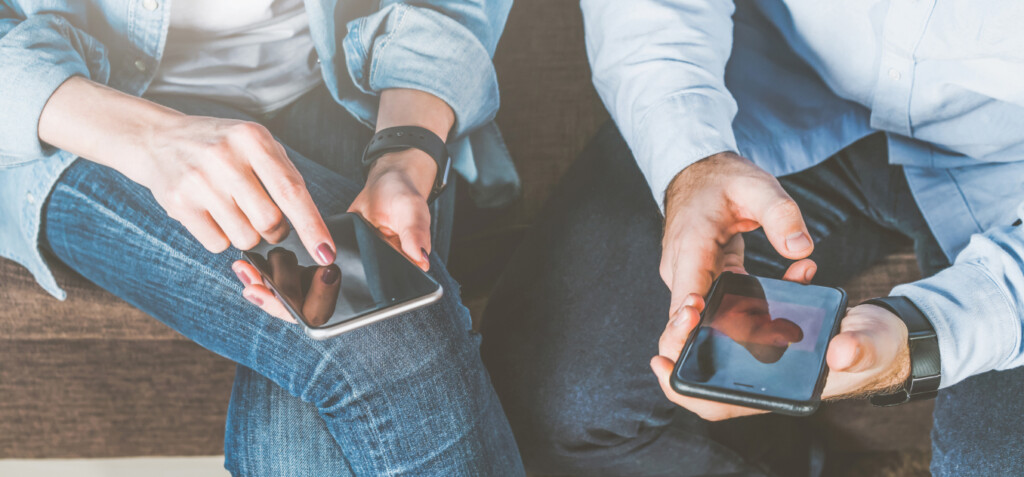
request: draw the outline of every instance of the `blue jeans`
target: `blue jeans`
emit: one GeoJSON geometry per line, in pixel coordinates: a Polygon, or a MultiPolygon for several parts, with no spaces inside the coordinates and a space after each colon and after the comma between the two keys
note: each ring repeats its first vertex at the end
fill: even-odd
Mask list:
{"type": "MultiPolygon", "coordinates": [[[[613,125],[604,127],[561,181],[535,227],[514,254],[484,313],[482,354],[511,423],[528,470],[561,475],[677,476],[682,475],[805,475],[811,472],[807,421],[777,416],[760,416],[710,424],[665,399],[648,364],[668,317],[669,292],[658,275],[662,218],[630,151],[613,125]]],[[[815,167],[779,180],[800,206],[816,247],[812,257],[819,264],[815,283],[837,287],[886,254],[914,243],[923,274],[933,273],[949,265],[915,203],[900,166],[889,166],[884,136],[875,135],[862,140],[815,167]]],[[[1007,469],[1010,462],[1021,463],[1024,399],[1019,398],[1024,373],[1000,373],[1001,392],[983,384],[995,377],[980,377],[941,393],[935,411],[936,470],[1007,469]],[[969,420],[953,415],[970,408],[969,420]]],[[[780,277],[789,263],[775,252],[762,231],[745,234],[747,270],[758,275],[780,277]]]]}
{"type": "MultiPolygon", "coordinates": [[[[225,444],[226,466],[234,475],[523,475],[517,447],[479,355],[479,336],[471,331],[470,315],[460,301],[459,290],[437,253],[431,257],[431,273],[443,286],[446,294],[438,303],[325,341],[310,340],[299,326],[273,318],[246,302],[230,266],[240,252],[209,253],[178,223],[168,217],[146,189],[108,168],[80,159],[64,174],[49,197],[45,213],[45,247],[74,270],[206,348],[238,363],[225,444]]],[[[323,215],[343,213],[360,189],[359,152],[372,132],[352,118],[321,87],[264,122],[284,144],[323,215]]],[[[256,120],[213,101],[162,97],[153,99],[189,114],[256,120]]],[[[449,228],[452,197],[434,215],[449,228]]],[[[447,230],[438,230],[434,237],[447,244],[447,230]]]]}

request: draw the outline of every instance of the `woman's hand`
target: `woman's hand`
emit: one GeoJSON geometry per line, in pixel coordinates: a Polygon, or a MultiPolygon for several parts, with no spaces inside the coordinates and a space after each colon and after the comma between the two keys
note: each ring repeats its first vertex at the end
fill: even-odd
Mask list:
{"type": "Polygon", "coordinates": [[[263,126],[256,123],[207,117],[182,116],[147,137],[149,160],[129,169],[128,176],[150,189],[169,216],[179,221],[211,252],[221,252],[231,245],[243,251],[258,245],[262,237],[273,244],[283,240],[289,232],[288,218],[310,254],[322,265],[333,263],[335,251],[334,244],[301,176],[287,156],[284,149],[263,126]]]}
{"type": "MultiPolygon", "coordinates": [[[[429,254],[431,250],[430,213],[427,201],[437,173],[437,165],[429,155],[416,148],[384,155],[375,161],[369,172],[365,186],[350,206],[349,211],[360,215],[379,230],[393,245],[424,271],[429,270],[429,254]]],[[[445,139],[454,123],[454,113],[446,103],[431,94],[416,90],[393,89],[382,92],[377,125],[377,131],[391,127],[412,125],[423,127],[445,139]]],[[[295,322],[283,305],[264,284],[259,273],[251,264],[240,260],[233,263],[233,269],[245,286],[243,296],[270,314],[287,321],[295,322]]]]}
{"type": "Polygon", "coordinates": [[[299,174],[282,147],[262,125],[243,121],[186,115],[145,100],[121,93],[76,76],[68,80],[53,94],[43,111],[39,126],[40,139],[90,160],[112,167],[150,190],[169,216],[181,222],[203,246],[215,254],[232,246],[245,250],[257,245],[262,237],[273,243],[282,239],[288,234],[288,218],[311,255],[324,266],[333,262],[336,249],[327,229],[299,174]]]}
{"type": "Polygon", "coordinates": [[[437,167],[433,159],[422,151],[412,149],[390,154],[377,159],[370,171],[366,184],[351,206],[348,211],[357,213],[376,227],[391,243],[424,271],[429,270],[429,254],[431,250],[430,215],[427,200],[433,185],[437,167]]]}

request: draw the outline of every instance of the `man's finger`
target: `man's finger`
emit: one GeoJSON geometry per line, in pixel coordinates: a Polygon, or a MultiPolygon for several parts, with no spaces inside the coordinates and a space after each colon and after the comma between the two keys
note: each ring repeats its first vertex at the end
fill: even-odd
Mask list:
{"type": "Polygon", "coordinates": [[[673,262],[662,266],[671,268],[671,281],[669,285],[671,292],[670,312],[674,312],[688,295],[695,294],[702,296],[706,294],[715,278],[720,272],[723,257],[717,234],[713,233],[705,233],[695,230],[681,234],[674,242],[675,252],[673,262]]]}
{"type": "Polygon", "coordinates": [[[784,280],[806,284],[810,284],[817,270],[817,267],[814,261],[809,259],[803,259],[790,265],[783,277],[784,280]]]}
{"type": "Polygon", "coordinates": [[[671,387],[670,380],[675,363],[663,356],[657,356],[651,359],[650,365],[664,394],[670,401],[695,413],[705,420],[715,421],[744,416],[768,413],[765,411],[689,397],[679,394],[671,387]]]}
{"type": "Polygon", "coordinates": [[[723,250],[722,270],[742,274],[747,274],[744,265],[744,259],[745,243],[741,234],[735,234],[726,245],[723,250]]]}
{"type": "Polygon", "coordinates": [[[750,188],[742,191],[740,200],[744,204],[743,208],[752,211],[754,219],[762,226],[769,240],[778,253],[789,259],[800,259],[809,256],[813,249],[813,243],[808,232],[798,205],[782,188],[774,179],[762,187],[750,188]]]}
{"type": "Polygon", "coordinates": [[[826,357],[831,370],[838,372],[853,373],[866,371],[876,364],[876,354],[871,342],[869,334],[856,331],[840,333],[831,340],[826,357]]]}
{"type": "Polygon", "coordinates": [[[673,316],[666,327],[659,341],[659,354],[674,361],[678,358],[689,335],[699,321],[700,318],[698,309],[693,306],[683,306],[678,313],[673,316]]]}

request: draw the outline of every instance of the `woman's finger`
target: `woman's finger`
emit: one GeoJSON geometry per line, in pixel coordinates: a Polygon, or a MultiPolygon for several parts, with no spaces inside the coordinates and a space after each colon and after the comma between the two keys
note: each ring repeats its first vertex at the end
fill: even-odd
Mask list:
{"type": "Polygon", "coordinates": [[[222,199],[211,200],[209,206],[209,213],[230,240],[233,246],[240,250],[249,250],[259,244],[261,238],[259,233],[254,229],[245,215],[229,196],[222,199]]]}
{"type": "Polygon", "coordinates": [[[275,317],[291,323],[297,323],[294,318],[277,298],[270,289],[261,285],[249,285],[243,291],[243,297],[251,303],[257,306],[265,312],[275,317]]]}
{"type": "Polygon", "coordinates": [[[202,246],[212,253],[220,253],[227,249],[231,244],[230,240],[217,223],[207,211],[194,210],[177,219],[202,246]]]}
{"type": "Polygon", "coordinates": [[[236,260],[231,267],[239,280],[245,286],[256,284],[257,285],[264,285],[260,272],[250,263],[244,260],[236,260]]]}
{"type": "Polygon", "coordinates": [[[252,227],[258,234],[271,243],[278,243],[286,237],[289,231],[288,225],[284,218],[283,214],[267,193],[258,179],[252,171],[240,172],[234,182],[238,185],[232,193],[234,201],[247,218],[252,227]]]}
{"type": "Polygon", "coordinates": [[[270,142],[275,143],[257,152],[252,162],[255,173],[283,214],[288,218],[311,257],[319,264],[325,266],[334,262],[337,249],[324,221],[310,195],[302,178],[278,145],[270,138],[270,142]]]}

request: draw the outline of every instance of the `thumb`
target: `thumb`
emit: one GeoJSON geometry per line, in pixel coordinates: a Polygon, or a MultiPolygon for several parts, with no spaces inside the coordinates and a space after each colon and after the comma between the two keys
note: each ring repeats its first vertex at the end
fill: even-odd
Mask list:
{"type": "Polygon", "coordinates": [[[826,357],[827,362],[831,370],[837,372],[853,373],[865,371],[875,366],[877,354],[869,334],[855,331],[841,333],[834,337],[831,342],[826,357]]]}
{"type": "Polygon", "coordinates": [[[754,218],[762,227],[769,240],[778,253],[787,258],[795,260],[808,257],[813,250],[813,243],[808,232],[798,205],[785,191],[774,177],[770,177],[763,186],[755,189],[748,189],[749,196],[747,204],[757,204],[749,209],[755,214],[754,218]]]}
{"type": "Polygon", "coordinates": [[[429,271],[429,254],[431,247],[429,225],[424,226],[422,223],[416,223],[406,226],[399,234],[399,241],[401,246],[402,252],[414,262],[419,267],[425,271],[429,271]]]}

